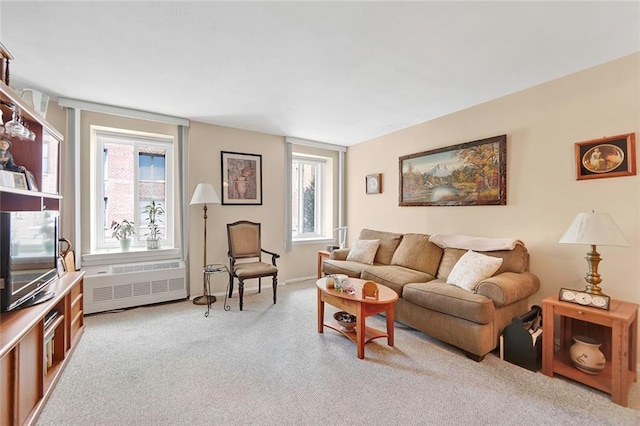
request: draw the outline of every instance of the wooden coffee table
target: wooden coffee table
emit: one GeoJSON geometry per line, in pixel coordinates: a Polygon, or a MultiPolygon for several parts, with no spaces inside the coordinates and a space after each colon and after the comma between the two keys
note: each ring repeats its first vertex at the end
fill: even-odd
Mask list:
{"type": "Polygon", "coordinates": [[[389,346],[394,346],[394,305],[398,298],[397,294],[388,287],[378,284],[378,300],[371,298],[362,299],[362,286],[367,281],[355,278],[348,278],[348,285],[356,288],[355,294],[351,295],[344,291],[326,288],[326,278],[322,278],[316,281],[317,291],[318,315],[318,333],[323,333],[324,327],[330,328],[339,332],[356,343],[358,358],[364,358],[364,345],[372,339],[386,337],[389,346]],[[324,322],[324,306],[325,302],[357,317],[355,332],[346,332],[342,330],[340,325],[332,318],[329,322],[324,322]],[[384,311],[386,315],[386,333],[366,326],[365,321],[367,317],[384,311]]]}

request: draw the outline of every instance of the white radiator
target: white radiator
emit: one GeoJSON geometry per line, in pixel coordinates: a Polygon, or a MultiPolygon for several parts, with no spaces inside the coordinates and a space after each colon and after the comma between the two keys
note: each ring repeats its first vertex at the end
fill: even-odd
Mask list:
{"type": "Polygon", "coordinates": [[[186,270],[184,262],[178,259],[149,262],[90,267],[82,268],[85,272],[84,287],[84,313],[86,314],[181,299],[187,298],[186,277],[186,270]]]}

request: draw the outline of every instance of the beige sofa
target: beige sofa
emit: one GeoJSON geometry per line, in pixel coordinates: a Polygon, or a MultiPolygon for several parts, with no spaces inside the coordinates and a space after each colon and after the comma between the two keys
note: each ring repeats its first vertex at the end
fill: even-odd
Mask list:
{"type": "Polygon", "coordinates": [[[513,317],[520,316],[529,310],[528,297],[536,293],[540,286],[538,277],[528,271],[529,257],[526,247],[520,242],[515,243],[512,249],[485,251],[473,250],[503,260],[498,270],[489,278],[482,280],[472,292],[455,285],[447,283],[447,279],[455,264],[468,250],[464,248],[441,247],[431,242],[427,234],[403,234],[363,229],[358,240],[380,240],[372,265],[348,260],[349,249],[334,250],[328,259],[324,259],[322,270],[324,274],[341,274],[374,281],[393,289],[399,296],[395,309],[395,320],[462,349],[469,358],[481,361],[485,355],[497,347],[502,330],[511,323],[513,317]]]}

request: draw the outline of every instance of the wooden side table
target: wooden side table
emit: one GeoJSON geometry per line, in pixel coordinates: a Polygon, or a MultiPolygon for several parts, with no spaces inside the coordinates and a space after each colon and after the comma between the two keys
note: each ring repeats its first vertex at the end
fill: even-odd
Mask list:
{"type": "Polygon", "coordinates": [[[613,402],[623,406],[628,406],[628,393],[631,386],[637,379],[636,366],[637,362],[638,326],[638,304],[611,299],[609,311],[560,301],[557,294],[546,298],[542,301],[543,315],[543,339],[542,370],[545,375],[552,377],[556,373],[610,394],[613,402]],[[587,374],[574,367],[569,356],[569,348],[573,343],[572,338],[574,334],[587,335],[596,338],[603,343],[600,349],[604,354],[607,362],[603,371],[597,375],[587,374]],[[561,344],[555,349],[555,315],[559,316],[559,328],[557,335],[561,344]]]}
{"type": "Polygon", "coordinates": [[[322,273],[323,259],[325,258],[329,258],[330,256],[330,252],[325,250],[319,250],[317,254],[317,277],[318,279],[322,278],[322,273]]]}

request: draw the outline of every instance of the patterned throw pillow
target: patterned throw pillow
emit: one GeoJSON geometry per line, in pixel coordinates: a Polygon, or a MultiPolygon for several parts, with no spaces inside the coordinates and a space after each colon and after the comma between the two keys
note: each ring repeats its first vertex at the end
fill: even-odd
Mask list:
{"type": "Polygon", "coordinates": [[[374,259],[379,246],[380,240],[376,239],[374,240],[356,240],[350,250],[347,256],[347,261],[353,261],[368,264],[373,264],[374,259]]]}
{"type": "Polygon", "coordinates": [[[457,261],[447,278],[447,283],[455,285],[468,291],[473,292],[478,284],[483,280],[492,276],[501,266],[503,259],[485,255],[469,250],[457,261]]]}

